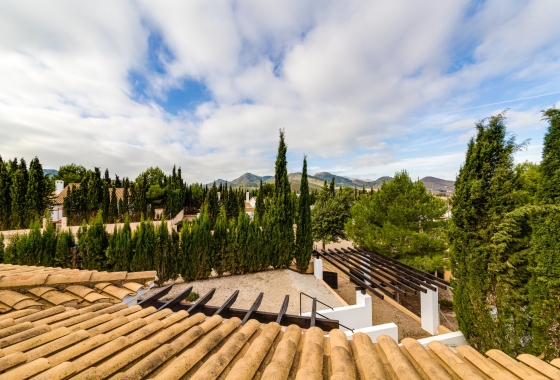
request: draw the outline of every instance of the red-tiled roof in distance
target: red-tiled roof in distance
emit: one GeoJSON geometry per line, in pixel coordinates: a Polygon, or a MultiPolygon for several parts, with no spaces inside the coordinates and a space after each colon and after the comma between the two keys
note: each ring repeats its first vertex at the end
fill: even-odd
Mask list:
{"type": "MultiPolygon", "coordinates": [[[[53,202],[54,205],[62,205],[68,193],[69,188],[80,187],[80,183],[71,183],[66,186],[58,195],[54,195],[53,202]]],[[[116,188],[116,195],[118,200],[119,200],[123,199],[124,195],[124,188],[116,188]]],[[[110,191],[110,197],[112,193],[112,192],[111,188],[110,191]]]]}
{"type": "Polygon", "coordinates": [[[201,313],[190,315],[185,311],[173,312],[168,309],[157,311],[152,307],[143,309],[139,306],[128,307],[123,302],[113,305],[102,303],[79,309],[58,306],[44,310],[27,309],[0,315],[0,379],[121,379],[291,379],[517,379],[555,379],[560,373],[555,360],[550,364],[530,355],[520,355],[517,361],[498,350],[490,350],[486,357],[468,346],[460,346],[453,349],[437,341],[429,343],[427,349],[414,339],[404,339],[400,347],[388,336],[380,336],[375,344],[365,333],[353,334],[351,341],[345,333],[337,329],[325,333],[315,326],[305,331],[294,325],[284,328],[274,322],[263,325],[251,319],[244,326],[237,317],[226,320],[217,315],[208,318],[201,313]]]}

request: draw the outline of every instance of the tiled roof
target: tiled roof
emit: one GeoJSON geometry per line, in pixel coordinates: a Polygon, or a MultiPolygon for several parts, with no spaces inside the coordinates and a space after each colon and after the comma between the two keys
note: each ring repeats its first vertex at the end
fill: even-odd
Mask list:
{"type": "Polygon", "coordinates": [[[40,310],[56,306],[80,308],[99,303],[107,303],[111,304],[123,302],[131,303],[151,287],[156,275],[156,271],[136,272],[103,272],[45,267],[25,266],[6,264],[0,264],[0,313],[31,309],[40,310]]]}
{"type": "Polygon", "coordinates": [[[380,336],[374,344],[366,334],[356,333],[350,341],[344,333],[337,329],[330,331],[328,337],[317,326],[305,331],[294,325],[284,328],[275,323],[263,325],[251,319],[243,326],[238,318],[226,320],[217,315],[207,318],[201,313],[190,315],[185,311],[173,312],[168,309],[142,308],[138,305],[130,307],[120,303],[115,305],[95,304],[78,310],[59,306],[41,311],[30,309],[16,311],[0,316],[0,379],[117,379],[277,379],[330,379],[334,380],[363,379],[539,379],[558,378],[560,372],[555,361],[549,364],[531,355],[521,355],[516,360],[499,351],[491,350],[484,356],[468,346],[459,346],[454,350],[437,341],[429,343],[427,349],[414,339],[403,339],[401,348],[388,336],[380,336]]]}
{"type": "MultiPolygon", "coordinates": [[[[53,200],[53,204],[56,205],[62,205],[68,193],[69,188],[72,187],[78,187],[81,185],[78,183],[71,183],[66,186],[59,194],[54,196],[53,200]]],[[[119,200],[123,199],[124,193],[124,188],[116,188],[116,195],[118,200],[119,200]]],[[[112,189],[109,189],[109,193],[111,196],[112,192],[112,189]]]]}

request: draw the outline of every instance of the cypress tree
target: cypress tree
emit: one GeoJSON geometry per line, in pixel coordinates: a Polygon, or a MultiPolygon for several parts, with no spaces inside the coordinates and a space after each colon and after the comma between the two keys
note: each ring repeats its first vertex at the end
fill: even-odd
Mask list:
{"type": "Polygon", "coordinates": [[[48,223],[43,233],[42,239],[43,241],[43,249],[42,256],[41,265],[51,267],[55,265],[55,261],[54,260],[56,252],[57,239],[57,235],[53,223],[48,223]]]}
{"type": "Polygon", "coordinates": [[[11,229],[20,229],[26,227],[27,214],[26,213],[26,191],[27,193],[25,175],[21,168],[18,168],[14,173],[12,177],[12,182],[10,192],[11,206],[10,225],[11,229]]]}
{"type": "Polygon", "coordinates": [[[213,248],[214,246],[211,262],[212,262],[212,266],[218,275],[221,276],[225,270],[225,263],[227,251],[228,229],[227,211],[224,204],[220,208],[220,214],[219,214],[214,227],[213,240],[213,248]]]}
{"type": "Polygon", "coordinates": [[[80,241],[80,249],[82,256],[82,265],[84,269],[95,270],[105,270],[107,263],[106,251],[108,247],[108,237],[103,221],[102,211],[99,211],[93,219],[85,232],[85,238],[80,241]]]}
{"type": "Polygon", "coordinates": [[[540,185],[537,192],[538,203],[545,204],[560,204],[560,110],[553,108],[543,111],[543,118],[549,122],[549,126],[544,138],[542,157],[542,161],[539,167],[541,178],[540,185]]]}
{"type": "Polygon", "coordinates": [[[275,183],[273,203],[271,212],[275,231],[274,233],[276,240],[272,243],[275,249],[272,259],[273,266],[289,266],[293,256],[294,246],[294,233],[293,229],[294,219],[294,211],[292,207],[291,192],[290,184],[288,179],[286,153],[287,153],[287,147],[284,140],[284,131],[280,129],[280,138],[277,157],[275,165],[275,183]]]}
{"type": "Polygon", "coordinates": [[[185,223],[181,229],[180,240],[180,261],[178,266],[179,272],[184,281],[189,281],[195,279],[195,273],[194,266],[196,265],[196,261],[194,256],[194,252],[192,248],[192,236],[191,231],[192,227],[192,223],[185,223]]]}
{"type": "Polygon", "coordinates": [[[74,239],[72,233],[64,231],[60,233],[59,232],[56,244],[56,250],[54,258],[54,262],[53,266],[58,267],[67,268],[71,267],[72,258],[72,254],[71,249],[74,245],[74,239]]]}
{"type": "Polygon", "coordinates": [[[4,254],[5,250],[4,239],[4,235],[0,233],[0,263],[4,263],[4,254]]]}
{"type": "Polygon", "coordinates": [[[143,220],[135,233],[135,251],[131,262],[130,269],[132,271],[139,271],[154,270],[154,259],[153,255],[155,244],[155,234],[154,227],[152,222],[143,220]]]}
{"type": "Polygon", "coordinates": [[[103,219],[104,223],[110,223],[110,194],[109,185],[104,180],[102,184],[103,190],[102,207],[103,215],[103,219]]]}
{"type": "Polygon", "coordinates": [[[35,157],[30,164],[28,176],[29,180],[27,185],[26,198],[27,211],[30,219],[39,219],[45,212],[49,195],[47,193],[48,187],[46,183],[46,179],[43,173],[43,169],[37,157],[35,157]]]}
{"type": "Polygon", "coordinates": [[[29,233],[26,237],[26,239],[21,239],[20,244],[18,248],[19,252],[20,262],[23,265],[41,265],[42,260],[43,244],[43,240],[42,235],[40,229],[40,225],[37,221],[32,223],[31,229],[29,233]]]}
{"type": "Polygon", "coordinates": [[[299,271],[303,273],[307,270],[312,253],[313,247],[313,243],[311,223],[311,213],[307,171],[307,161],[304,155],[299,201],[298,206],[298,220],[296,232],[296,263],[299,271]]]}
{"type": "Polygon", "coordinates": [[[251,260],[248,241],[249,235],[249,223],[250,223],[248,215],[244,212],[240,212],[238,216],[236,235],[237,239],[237,251],[236,258],[238,262],[238,269],[243,273],[248,273],[251,268],[251,260]]]}
{"type": "Polygon", "coordinates": [[[124,225],[123,228],[118,230],[118,240],[117,238],[114,254],[112,258],[113,260],[113,269],[116,271],[128,271],[133,257],[133,243],[132,234],[128,217],[125,217],[124,225]]]}
{"type": "Polygon", "coordinates": [[[158,280],[160,285],[174,276],[168,272],[170,268],[168,264],[170,258],[171,242],[170,235],[168,231],[167,223],[163,215],[161,222],[156,231],[156,235],[154,253],[154,267],[157,272],[158,280]]]}
{"type": "Polygon", "coordinates": [[[7,163],[3,162],[0,162],[0,230],[5,230],[9,229],[10,221],[11,197],[10,193],[11,189],[11,178],[8,169],[7,163]]]}
{"type": "Polygon", "coordinates": [[[330,183],[329,190],[330,197],[334,197],[335,195],[335,177],[333,176],[330,183]]]}
{"type": "Polygon", "coordinates": [[[118,203],[115,184],[114,186],[113,184],[111,191],[111,196],[110,200],[108,214],[109,212],[108,222],[111,223],[118,223],[119,210],[118,209],[118,203]]]}
{"type": "Polygon", "coordinates": [[[507,137],[504,115],[500,114],[481,121],[476,124],[477,136],[469,141],[465,162],[459,172],[455,185],[455,193],[452,199],[453,208],[449,234],[450,246],[450,258],[453,276],[454,306],[460,329],[472,346],[482,352],[494,347],[499,338],[500,322],[507,319],[497,319],[497,310],[500,294],[496,292],[497,277],[493,267],[508,259],[497,256],[493,250],[491,238],[498,230],[498,226],[504,215],[514,208],[512,193],[515,188],[513,165],[513,153],[518,149],[513,136],[507,137]]]}
{"type": "Polygon", "coordinates": [[[544,138],[542,160],[539,168],[540,174],[536,200],[539,206],[535,208],[530,216],[532,231],[529,259],[529,268],[530,278],[528,284],[528,291],[532,317],[530,335],[532,339],[532,349],[530,353],[546,359],[552,359],[560,355],[560,342],[558,342],[560,313],[558,309],[558,297],[560,293],[560,233],[560,173],[560,110],[552,108],[543,112],[543,118],[548,121],[549,126],[544,138]]]}
{"type": "Polygon", "coordinates": [[[254,221],[260,226],[262,223],[262,219],[264,215],[265,209],[264,198],[264,194],[262,180],[261,178],[259,188],[257,192],[256,200],[255,209],[254,221]]]}
{"type": "Polygon", "coordinates": [[[196,279],[208,278],[211,272],[210,259],[212,248],[212,236],[209,217],[207,212],[205,209],[200,217],[196,219],[193,223],[191,232],[192,236],[191,247],[195,261],[193,270],[196,279]]]}

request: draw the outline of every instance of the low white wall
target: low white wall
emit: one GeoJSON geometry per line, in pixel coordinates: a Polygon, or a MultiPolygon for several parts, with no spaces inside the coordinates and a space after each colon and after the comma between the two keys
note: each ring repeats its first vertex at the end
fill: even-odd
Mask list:
{"type": "Polygon", "coordinates": [[[348,339],[351,340],[353,339],[353,334],[360,332],[367,334],[371,338],[373,343],[377,343],[377,338],[382,335],[388,335],[398,343],[398,326],[394,323],[386,323],[388,324],[377,325],[359,329],[355,329],[354,332],[350,331],[344,331],[348,339]]]}
{"type": "Polygon", "coordinates": [[[418,342],[427,347],[428,343],[434,341],[438,341],[446,345],[450,346],[469,345],[461,331],[456,331],[458,332],[453,332],[439,335],[422,339],[418,339],[418,342]]]}
{"type": "Polygon", "coordinates": [[[314,272],[314,276],[317,278],[322,280],[323,278],[323,270],[322,259],[314,258],[313,257],[314,272]]]}
{"type": "Polygon", "coordinates": [[[420,292],[421,310],[421,326],[424,330],[433,335],[438,335],[438,328],[440,324],[439,312],[438,295],[438,289],[437,286],[435,292],[427,288],[427,293],[420,292]]]}
{"type": "MultiPolygon", "coordinates": [[[[343,326],[344,325],[352,329],[358,329],[370,327],[372,326],[372,303],[371,296],[365,294],[364,296],[360,291],[356,291],[356,305],[345,306],[332,309],[317,310],[318,313],[330,319],[337,320],[341,323],[340,329],[343,331],[350,331],[343,326]]],[[[311,316],[310,312],[300,314],[303,316],[311,316]]],[[[318,319],[322,317],[317,314],[318,319]]]]}

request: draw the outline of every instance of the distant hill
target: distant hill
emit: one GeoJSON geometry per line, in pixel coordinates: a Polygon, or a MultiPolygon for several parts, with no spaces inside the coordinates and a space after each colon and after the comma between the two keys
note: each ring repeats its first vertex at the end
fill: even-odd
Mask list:
{"type": "Polygon", "coordinates": [[[429,176],[421,179],[420,181],[422,181],[426,187],[426,189],[430,191],[435,194],[444,193],[448,194],[453,193],[455,188],[454,185],[455,181],[445,180],[429,176]]]}
{"type": "Polygon", "coordinates": [[[51,177],[56,175],[58,174],[58,170],[54,169],[43,169],[43,174],[46,175],[50,175],[51,177]]]}
{"type": "MultiPolygon", "coordinates": [[[[380,188],[383,182],[390,182],[393,178],[388,176],[384,176],[374,180],[365,180],[340,176],[327,172],[321,172],[308,176],[309,188],[313,190],[316,189],[321,189],[325,180],[329,183],[334,176],[335,180],[335,187],[356,187],[360,189],[364,187],[368,190],[372,188],[376,190],[380,188]]],[[[274,176],[260,176],[250,173],[246,173],[231,181],[227,181],[228,185],[250,189],[251,188],[258,188],[261,180],[265,183],[274,183],[274,176]]],[[[421,179],[428,190],[434,193],[452,193],[454,190],[454,182],[433,177],[426,177],[421,179]]],[[[292,189],[299,190],[302,172],[296,172],[288,174],[288,178],[291,184],[292,189]]],[[[218,179],[215,185],[226,184],[226,180],[218,179]]],[[[212,186],[211,182],[208,186],[212,186]]]]}

